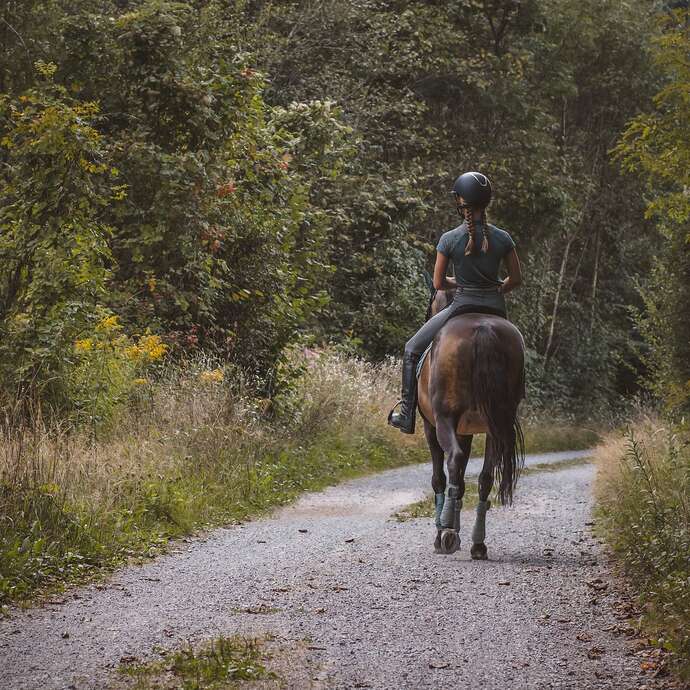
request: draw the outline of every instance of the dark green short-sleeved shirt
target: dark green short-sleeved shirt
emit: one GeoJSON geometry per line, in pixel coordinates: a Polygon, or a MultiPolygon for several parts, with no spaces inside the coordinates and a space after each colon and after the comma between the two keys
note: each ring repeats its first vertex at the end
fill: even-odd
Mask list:
{"type": "MultiPolygon", "coordinates": [[[[459,286],[470,288],[488,288],[496,286],[501,282],[498,277],[500,264],[504,257],[515,247],[515,243],[507,232],[488,223],[488,250],[485,254],[478,251],[471,255],[465,257],[465,251],[469,238],[469,233],[465,222],[458,227],[443,234],[438,242],[437,251],[448,257],[454,266],[454,274],[459,286]]],[[[475,223],[477,245],[481,247],[482,229],[482,223],[475,223]]]]}

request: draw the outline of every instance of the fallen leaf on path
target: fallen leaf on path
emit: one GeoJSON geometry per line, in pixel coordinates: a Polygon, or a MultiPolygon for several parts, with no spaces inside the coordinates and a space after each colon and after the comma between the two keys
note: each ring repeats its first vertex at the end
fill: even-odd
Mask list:
{"type": "Polygon", "coordinates": [[[355,541],[355,538],[347,538],[349,539],[345,539],[345,543],[351,543],[355,541]]]}
{"type": "Polygon", "coordinates": [[[609,585],[600,578],[595,578],[597,579],[590,580],[586,582],[587,586],[597,591],[603,591],[607,589],[609,585]]]}
{"type": "Polygon", "coordinates": [[[429,663],[429,668],[436,669],[445,669],[450,667],[450,663],[449,662],[437,661],[432,661],[430,662],[429,663]]]}
{"type": "Polygon", "coordinates": [[[511,584],[511,582],[509,581],[500,581],[499,580],[498,585],[501,585],[506,586],[511,584]]]}
{"type": "Polygon", "coordinates": [[[237,612],[257,615],[264,614],[270,614],[278,612],[280,609],[275,608],[267,606],[265,604],[261,604],[257,606],[252,606],[237,610],[239,611],[237,612]]]}
{"type": "Polygon", "coordinates": [[[605,649],[595,646],[588,651],[587,655],[589,659],[594,660],[599,659],[605,653],[605,649]]]}
{"type": "Polygon", "coordinates": [[[308,533],[308,529],[298,529],[298,532],[303,533],[308,533]]]}
{"type": "Polygon", "coordinates": [[[583,641],[591,641],[592,637],[590,633],[584,632],[586,633],[579,633],[576,637],[578,640],[583,641]]]}

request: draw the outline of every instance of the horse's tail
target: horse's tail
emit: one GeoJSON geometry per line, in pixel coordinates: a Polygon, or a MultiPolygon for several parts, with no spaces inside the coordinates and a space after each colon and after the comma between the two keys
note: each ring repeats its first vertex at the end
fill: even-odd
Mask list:
{"type": "Polygon", "coordinates": [[[487,444],[491,444],[491,457],[494,479],[498,486],[498,495],[502,504],[511,504],[515,486],[524,463],[524,437],[517,415],[517,408],[521,397],[521,390],[509,390],[506,385],[509,378],[509,361],[501,342],[491,325],[482,324],[475,330],[473,342],[472,385],[472,397],[473,407],[483,414],[488,424],[490,438],[487,437],[487,444]]]}

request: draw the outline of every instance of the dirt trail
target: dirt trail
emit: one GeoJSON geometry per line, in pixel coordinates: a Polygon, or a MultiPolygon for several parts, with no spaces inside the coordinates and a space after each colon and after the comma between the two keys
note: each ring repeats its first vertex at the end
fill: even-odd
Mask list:
{"type": "MultiPolygon", "coordinates": [[[[170,647],[220,634],[275,634],[282,649],[299,648],[300,672],[286,678],[289,687],[342,688],[613,688],[662,687],[641,674],[639,659],[630,653],[630,641],[615,628],[625,626],[616,610],[617,597],[598,544],[590,533],[592,466],[585,464],[525,476],[519,485],[514,509],[492,509],[487,516],[488,563],[470,561],[468,551],[473,512],[463,513],[461,552],[446,557],[433,554],[434,529],[430,518],[397,523],[389,517],[396,510],[423,497],[429,491],[430,465],[408,467],[352,481],[306,497],[266,519],[214,532],[148,564],[119,571],[103,587],[89,586],[55,598],[58,603],[16,614],[0,623],[0,688],[106,688],[115,686],[121,657],[155,658],[155,647],[170,647]]],[[[584,454],[575,452],[528,457],[529,464],[560,461],[584,454]]]]}

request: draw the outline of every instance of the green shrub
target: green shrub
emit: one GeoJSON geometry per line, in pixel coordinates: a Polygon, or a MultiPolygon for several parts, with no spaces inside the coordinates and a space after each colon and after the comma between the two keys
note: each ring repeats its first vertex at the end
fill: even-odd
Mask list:
{"type": "Polygon", "coordinates": [[[657,643],[675,654],[679,667],[686,678],[690,678],[690,441],[686,435],[674,434],[669,427],[648,420],[630,429],[623,438],[612,437],[596,451],[600,468],[598,485],[599,511],[605,536],[621,560],[645,606],[647,622],[656,633],[657,643]]]}

